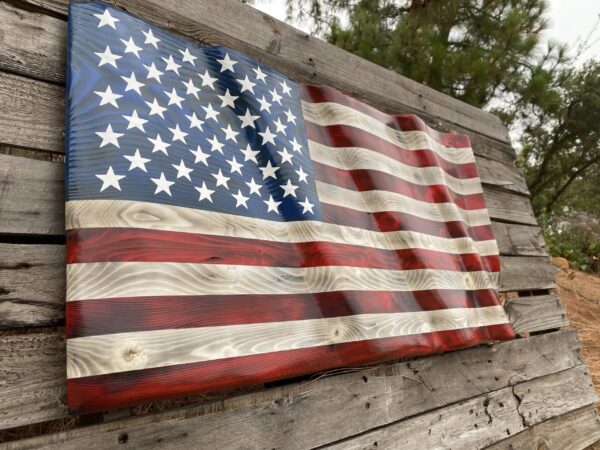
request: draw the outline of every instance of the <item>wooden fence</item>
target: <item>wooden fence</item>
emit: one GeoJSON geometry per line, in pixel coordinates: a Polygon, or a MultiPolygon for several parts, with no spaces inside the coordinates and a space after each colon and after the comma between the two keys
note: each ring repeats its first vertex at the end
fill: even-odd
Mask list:
{"type": "MultiPolygon", "coordinates": [[[[600,424],[595,411],[596,395],[555,288],[555,270],[548,261],[540,231],[532,212],[525,180],[514,164],[515,155],[504,126],[496,117],[370,63],[297,30],[235,0],[125,0],[112,3],[176,33],[208,45],[222,44],[250,55],[298,81],[328,84],[389,113],[415,112],[437,129],[468,134],[472,143],[502,257],[501,290],[507,293],[506,310],[521,338],[507,342],[297,382],[260,387],[242,394],[229,393],[160,412],[139,415],[139,408],[81,417],[76,429],[2,443],[0,448],[98,448],[168,446],[179,448],[484,448],[583,448],[600,439],[600,424]]],[[[66,0],[0,0],[0,166],[0,330],[0,365],[0,431],[66,417],[65,397],[64,303],[65,295],[64,194],[62,165],[66,30],[66,0]]]]}

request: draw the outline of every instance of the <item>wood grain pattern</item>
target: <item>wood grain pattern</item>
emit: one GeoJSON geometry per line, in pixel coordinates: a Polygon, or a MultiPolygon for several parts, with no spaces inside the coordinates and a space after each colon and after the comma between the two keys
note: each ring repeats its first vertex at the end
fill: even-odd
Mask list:
{"type": "Polygon", "coordinates": [[[312,103],[301,101],[304,120],[325,128],[332,125],[350,126],[368,133],[396,146],[402,149],[412,150],[431,149],[437,157],[454,164],[463,164],[475,162],[472,151],[469,147],[447,147],[426,132],[420,131],[401,131],[395,127],[390,126],[388,122],[383,122],[361,111],[339,103],[312,103]]]}
{"type": "Polygon", "coordinates": [[[66,31],[66,24],[62,20],[43,14],[26,11],[16,8],[6,3],[0,3],[0,23],[2,23],[2,33],[0,33],[0,70],[16,73],[31,77],[58,83],[64,83],[65,79],[66,31]]]}
{"type": "Polygon", "coordinates": [[[484,189],[484,194],[489,212],[491,218],[503,222],[510,222],[520,224],[533,225],[537,225],[537,221],[533,212],[529,197],[520,195],[516,195],[498,186],[486,186],[484,189]]]}
{"type": "Polygon", "coordinates": [[[579,366],[573,369],[519,384],[512,388],[502,389],[491,394],[462,402],[445,408],[443,412],[435,411],[389,426],[381,428],[327,447],[329,449],[371,449],[375,447],[392,448],[480,448],[494,443],[506,436],[514,434],[543,421],[546,414],[564,414],[594,403],[597,398],[591,384],[582,388],[571,388],[574,384],[579,386],[586,377],[585,366],[579,366]],[[549,386],[567,387],[566,391],[560,390],[552,390],[552,398],[556,400],[550,404],[543,403],[548,399],[549,386]]]}
{"type": "Polygon", "coordinates": [[[568,326],[569,322],[558,294],[545,295],[513,298],[506,300],[505,309],[517,333],[536,331],[540,331],[555,328],[560,328],[568,326]]]}
{"type": "Polygon", "coordinates": [[[477,178],[467,178],[460,179],[445,172],[439,167],[433,166],[417,167],[407,165],[399,160],[367,148],[357,147],[333,147],[309,140],[308,143],[311,159],[316,162],[340,169],[347,170],[365,169],[378,171],[395,177],[399,177],[413,184],[426,185],[438,185],[445,184],[455,193],[463,195],[482,193],[480,182],[477,178]]]}
{"type": "Polygon", "coordinates": [[[421,248],[451,253],[478,253],[483,256],[498,254],[496,242],[492,240],[474,241],[470,238],[445,238],[409,231],[380,232],[315,221],[277,222],[246,217],[147,202],[100,200],[67,201],[66,210],[66,229],[106,228],[110,227],[121,228],[125,227],[169,231],[177,231],[290,243],[301,242],[327,242],[340,244],[359,245],[381,249],[421,248]]]}
{"type": "Polygon", "coordinates": [[[580,450],[584,449],[600,440],[600,422],[595,405],[590,405],[543,422],[527,429],[515,435],[489,446],[485,450],[525,450],[558,449],[580,450]]]}
{"type": "Polygon", "coordinates": [[[98,298],[130,297],[156,295],[224,295],[247,294],[296,294],[350,290],[367,291],[418,291],[434,289],[446,289],[467,290],[495,288],[499,274],[482,271],[464,272],[424,269],[404,271],[344,266],[323,266],[300,268],[238,265],[153,262],[100,262],[95,263],[71,264],[67,266],[67,301],[98,298]]]}
{"type": "Polygon", "coordinates": [[[556,266],[552,265],[547,257],[507,257],[501,258],[501,274],[499,288],[500,291],[518,291],[527,290],[550,289],[556,288],[556,283],[555,279],[557,270],[556,266]]]}
{"type": "Polygon", "coordinates": [[[492,226],[494,234],[499,246],[501,254],[508,255],[537,256],[543,256],[547,255],[545,244],[542,235],[541,229],[536,226],[531,226],[498,222],[493,222],[492,226]]]}
{"type": "MultiPolygon", "coordinates": [[[[504,387],[568,369],[581,364],[578,341],[573,331],[552,333],[459,351],[308,382],[290,384],[256,393],[239,396],[214,404],[122,421],[98,427],[81,428],[72,432],[14,443],[12,448],[36,448],[53,443],[62,448],[89,446],[90,442],[112,447],[122,432],[130,432],[130,445],[139,446],[147,445],[160,437],[177,436],[181,446],[219,439],[223,442],[259,442],[270,448],[281,447],[287,442],[301,442],[307,447],[323,445],[330,442],[464,399],[488,393],[504,387]]],[[[0,388],[0,429],[53,418],[65,413],[65,406],[55,401],[65,395],[64,348],[55,344],[63,339],[55,333],[0,338],[0,347],[10,353],[0,362],[3,368],[8,357],[15,372],[0,388]],[[21,389],[28,385],[28,392],[37,393],[38,403],[23,402],[21,389]],[[59,359],[62,372],[54,373],[46,370],[54,359],[59,359]],[[39,351],[40,342],[46,342],[47,350],[39,351]],[[19,348],[12,341],[22,342],[19,348]],[[16,420],[2,420],[13,416],[16,420]]]]}
{"type": "Polygon", "coordinates": [[[37,246],[6,244],[0,244],[0,301],[0,329],[28,326],[37,326],[52,325],[64,321],[65,275],[65,247],[59,245],[37,246]]]}
{"type": "Polygon", "coordinates": [[[0,154],[0,232],[5,233],[62,234],[64,230],[64,183],[63,178],[64,166],[59,163],[50,162],[0,154]]]}
{"type": "Polygon", "coordinates": [[[380,190],[358,191],[348,189],[320,181],[316,182],[318,196],[321,202],[344,207],[362,212],[372,213],[392,211],[409,213],[417,217],[432,221],[439,222],[461,221],[468,227],[486,225],[491,224],[487,209],[461,209],[454,203],[433,203],[425,202],[397,193],[380,190]]]}
{"type": "MultiPolygon", "coordinates": [[[[472,130],[502,142],[509,142],[508,135],[501,122],[497,117],[346,52],[319,39],[313,38],[255,9],[228,0],[219,4],[180,5],[176,2],[153,2],[123,1],[118,5],[146,20],[208,45],[225,45],[243,52],[301,82],[319,82],[333,86],[357,98],[369,101],[379,108],[389,112],[405,111],[418,113],[434,120],[445,120],[450,129],[457,126],[472,130]],[[235,24],[225,18],[233,14],[239,18],[235,24]]],[[[66,0],[52,1],[30,0],[26,2],[66,14],[66,0]]]]}

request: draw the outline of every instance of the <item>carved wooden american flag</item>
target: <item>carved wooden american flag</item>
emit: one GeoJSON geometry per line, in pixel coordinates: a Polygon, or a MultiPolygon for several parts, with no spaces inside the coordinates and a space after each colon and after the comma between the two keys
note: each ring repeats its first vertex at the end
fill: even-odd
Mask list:
{"type": "Polygon", "coordinates": [[[224,47],[201,47],[152,26],[116,8],[90,3],[70,5],[67,134],[67,350],[68,404],[72,412],[87,412],[173,396],[282,379],[334,368],[451,350],[514,336],[496,292],[500,260],[472,151],[465,136],[437,133],[413,115],[390,116],[328,87],[300,85],[253,59],[224,47]]]}

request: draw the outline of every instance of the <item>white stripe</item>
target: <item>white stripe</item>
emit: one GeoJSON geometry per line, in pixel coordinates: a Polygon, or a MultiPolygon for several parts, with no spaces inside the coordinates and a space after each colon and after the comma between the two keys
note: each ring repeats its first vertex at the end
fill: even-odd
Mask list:
{"type": "Polygon", "coordinates": [[[379,171],[402,179],[411,183],[425,186],[436,185],[447,185],[452,192],[462,195],[479,194],[483,193],[481,182],[479,177],[464,179],[456,178],[448,174],[439,167],[417,167],[406,165],[395,159],[376,151],[359,147],[330,147],[308,140],[311,159],[319,163],[343,170],[351,170],[362,169],[379,171]]]}
{"type": "Polygon", "coordinates": [[[431,269],[397,270],[341,266],[322,266],[303,268],[239,265],[156,262],[101,262],[71,264],[67,265],[67,301],[123,297],[198,295],[275,294],[298,294],[341,291],[414,291],[439,289],[470,290],[495,288],[499,273],[482,271],[467,272],[431,269]]]}
{"type": "Polygon", "coordinates": [[[358,211],[371,213],[391,211],[405,213],[428,220],[439,222],[461,221],[470,227],[491,224],[487,209],[467,210],[461,209],[454,203],[435,203],[425,202],[393,192],[379,190],[357,191],[344,188],[338,186],[317,181],[316,183],[318,196],[321,202],[348,208],[358,211]]]}
{"type": "Polygon", "coordinates": [[[67,340],[67,379],[206,361],[367,340],[395,337],[509,323],[501,305],[478,308],[462,308],[400,313],[366,314],[341,317],[269,323],[246,324],[200,328],[159,330],[74,338],[67,340]]]}
{"type": "Polygon", "coordinates": [[[347,106],[332,102],[310,103],[302,100],[302,109],[305,120],[321,126],[338,125],[345,125],[361,129],[402,148],[410,150],[431,149],[446,161],[457,164],[476,162],[471,147],[460,148],[446,147],[437,141],[428,134],[422,131],[399,131],[362,112],[347,106]]]}
{"type": "Polygon", "coordinates": [[[380,232],[314,221],[279,222],[149,202],[104,200],[78,200],[66,202],[66,229],[105,228],[138,228],[169,231],[184,232],[291,243],[320,241],[392,250],[415,248],[433,250],[453,254],[478,253],[483,256],[499,255],[496,240],[474,241],[470,237],[454,238],[444,238],[411,231],[380,232]]]}

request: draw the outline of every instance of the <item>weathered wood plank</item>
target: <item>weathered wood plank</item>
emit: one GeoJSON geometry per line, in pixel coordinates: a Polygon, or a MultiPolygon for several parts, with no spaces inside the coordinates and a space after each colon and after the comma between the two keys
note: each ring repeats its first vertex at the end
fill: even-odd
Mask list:
{"type": "Polygon", "coordinates": [[[529,428],[517,434],[486,448],[486,450],[540,450],[561,449],[578,450],[583,449],[600,440],[600,422],[595,405],[590,405],[546,421],[529,428]]]}
{"type": "Polygon", "coordinates": [[[63,148],[64,110],[64,88],[54,85],[13,75],[0,72],[0,144],[6,144],[10,146],[25,147],[51,151],[63,148]]]}
{"type": "Polygon", "coordinates": [[[558,416],[594,403],[597,397],[585,368],[582,364],[576,368],[518,384],[512,388],[507,388],[434,411],[342,441],[326,448],[335,449],[410,448],[480,448],[494,443],[510,435],[515,434],[548,418],[558,416]]]}
{"type": "Polygon", "coordinates": [[[30,326],[44,326],[60,324],[64,321],[65,277],[65,247],[61,245],[26,245],[0,244],[0,311],[0,329],[30,326]]]}
{"type": "MultiPolygon", "coordinates": [[[[28,326],[42,326],[62,324],[64,320],[65,276],[65,248],[61,245],[44,245],[0,244],[0,260],[4,261],[0,268],[0,329],[28,326]]],[[[505,307],[514,326],[519,333],[559,328],[568,324],[558,296],[553,295],[509,299],[505,307]]]]}
{"type": "Polygon", "coordinates": [[[65,402],[66,369],[65,358],[65,344],[63,334],[56,333],[52,334],[30,334],[11,336],[0,336],[0,429],[9,428],[63,417],[67,415],[67,410],[65,402]]]}
{"type": "MultiPolygon", "coordinates": [[[[62,163],[45,161],[8,155],[0,155],[0,188],[4,189],[0,202],[0,232],[5,233],[32,234],[64,234],[64,171],[62,163]]],[[[514,219],[518,214],[524,222],[534,221],[527,197],[503,192],[501,199],[494,187],[485,186],[484,191],[487,197],[496,197],[496,202],[488,207],[491,217],[505,217],[505,212],[511,204],[515,205],[512,215],[514,219]],[[519,204],[524,205],[519,212],[517,208],[519,204]]],[[[523,228],[511,225],[499,226],[501,232],[499,242],[502,254],[519,254],[519,248],[513,242],[527,241],[519,246],[526,249],[526,254],[535,254],[534,248],[541,245],[533,239],[518,237],[523,228]],[[505,250],[504,245],[510,246],[505,250]]],[[[527,230],[530,236],[536,232],[527,230]]]]}
{"type": "MultiPolygon", "coordinates": [[[[242,442],[265,448],[298,447],[307,448],[325,444],[468,398],[484,395],[508,386],[579,366],[582,362],[578,352],[579,346],[574,331],[552,333],[414,360],[307,382],[291,384],[229,399],[220,402],[152,416],[135,418],[11,444],[8,448],[33,448],[54,444],[63,448],[80,448],[86,445],[111,447],[117,443],[120,435],[125,432],[131,445],[142,447],[156,443],[158,439],[183,447],[205,445],[211,448],[224,448],[242,442]]],[[[10,350],[17,344],[5,345],[6,338],[0,337],[0,343],[14,372],[0,388],[0,428],[43,420],[34,404],[22,404],[21,390],[25,387],[36,393],[36,382],[47,387],[38,394],[40,404],[53,404],[45,410],[48,418],[57,417],[64,413],[64,406],[55,404],[64,394],[64,373],[41,373],[47,362],[59,359],[64,371],[63,345],[57,335],[40,334],[10,337],[21,342],[18,352],[10,350]],[[34,354],[36,367],[28,367],[20,360],[34,354]],[[46,351],[41,352],[42,342],[46,342],[46,351]]]]}
{"type": "Polygon", "coordinates": [[[546,295],[512,298],[507,300],[505,306],[506,311],[516,332],[519,333],[540,331],[568,326],[569,322],[558,294],[550,294],[546,295]]]}
{"type": "Polygon", "coordinates": [[[540,227],[499,222],[492,222],[495,237],[498,242],[498,246],[502,249],[502,253],[506,255],[539,256],[543,256],[547,255],[545,244],[540,227]]]}
{"type": "Polygon", "coordinates": [[[501,272],[499,290],[504,291],[538,290],[539,289],[551,289],[556,287],[555,275],[557,271],[556,267],[550,263],[547,257],[516,257],[506,256],[501,258],[501,272]]]}
{"type": "Polygon", "coordinates": [[[0,3],[0,23],[2,23],[2,33],[0,33],[0,70],[21,74],[31,77],[58,83],[65,83],[66,29],[65,21],[43,14],[22,10],[5,3],[0,3]]]}
{"type": "Polygon", "coordinates": [[[0,154],[0,218],[0,232],[5,233],[32,234],[64,234],[64,164],[0,154]]]}
{"type": "Polygon", "coordinates": [[[486,200],[486,204],[492,219],[503,222],[508,222],[531,225],[537,225],[537,221],[534,215],[529,196],[517,195],[502,188],[495,186],[486,186],[484,189],[484,195],[486,200]]]}
{"type": "MultiPolygon", "coordinates": [[[[142,1],[119,1],[119,6],[161,26],[208,45],[225,45],[257,58],[274,68],[299,81],[313,83],[324,83],[342,90],[357,98],[366,100],[383,110],[395,112],[402,111],[414,112],[432,119],[443,120],[507,143],[510,142],[507,131],[498,117],[462,102],[345,51],[321,40],[308,35],[255,9],[233,0],[219,2],[183,3],[174,0],[142,1]],[[233,23],[228,19],[232,14],[239,18],[233,23]]],[[[52,2],[34,1],[30,3],[52,8],[66,14],[66,2],[52,2]]]]}

